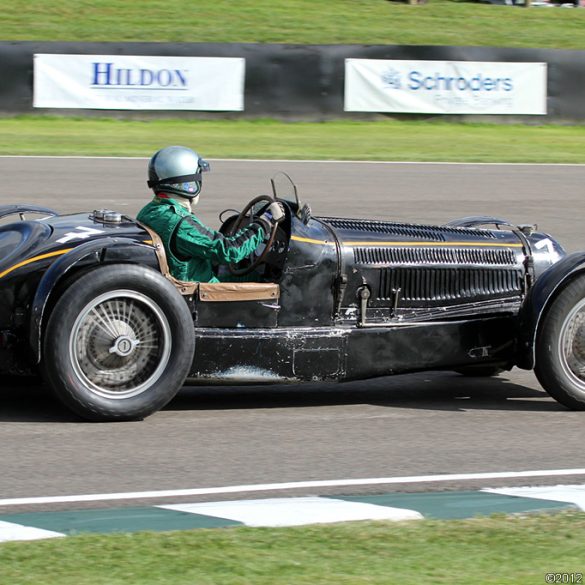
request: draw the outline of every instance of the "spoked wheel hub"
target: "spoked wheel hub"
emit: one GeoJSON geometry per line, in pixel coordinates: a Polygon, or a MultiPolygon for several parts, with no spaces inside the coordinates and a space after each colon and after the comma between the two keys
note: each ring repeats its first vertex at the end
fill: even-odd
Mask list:
{"type": "Polygon", "coordinates": [[[128,336],[124,335],[117,338],[112,346],[108,352],[113,353],[121,357],[125,357],[131,354],[140,343],[139,341],[128,336]]]}
{"type": "Polygon", "coordinates": [[[127,290],[114,290],[101,295],[94,299],[81,311],[72,328],[69,347],[71,362],[76,373],[87,388],[98,395],[109,398],[127,398],[139,394],[155,382],[162,374],[170,358],[172,341],[169,323],[162,310],[153,300],[138,292],[127,290]]]}

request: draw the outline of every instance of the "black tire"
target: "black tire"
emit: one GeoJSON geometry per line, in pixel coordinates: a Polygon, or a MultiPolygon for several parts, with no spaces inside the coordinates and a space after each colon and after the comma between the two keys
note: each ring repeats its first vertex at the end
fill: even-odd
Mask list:
{"type": "Polygon", "coordinates": [[[493,377],[498,375],[504,371],[504,369],[496,366],[482,365],[475,366],[471,365],[472,366],[462,366],[454,371],[466,377],[493,377]]]}
{"type": "Polygon", "coordinates": [[[74,280],[54,305],[44,334],[43,369],[46,380],[63,403],[83,418],[94,421],[139,420],[159,410],[173,398],[181,387],[191,368],[194,351],[193,320],[187,304],[172,284],[156,271],[144,266],[118,264],[99,267],[74,280]]]}
{"type": "Polygon", "coordinates": [[[581,275],[568,284],[555,299],[545,314],[537,336],[535,350],[535,373],[543,388],[560,403],[573,410],[585,410],[585,276],[581,275]]]}

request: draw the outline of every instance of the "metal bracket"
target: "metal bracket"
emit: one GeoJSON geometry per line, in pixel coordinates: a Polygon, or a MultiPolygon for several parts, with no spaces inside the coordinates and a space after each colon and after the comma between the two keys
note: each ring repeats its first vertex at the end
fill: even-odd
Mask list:
{"type": "Polygon", "coordinates": [[[357,322],[358,327],[365,327],[367,324],[367,318],[366,314],[368,301],[371,295],[369,288],[367,286],[363,286],[358,289],[357,294],[360,304],[360,313],[358,323],[357,322]]]}
{"type": "Polygon", "coordinates": [[[335,279],[334,290],[334,296],[336,300],[336,305],[334,311],[334,318],[336,319],[339,317],[344,296],[348,281],[348,278],[346,274],[341,274],[335,279]]]}
{"type": "Polygon", "coordinates": [[[394,297],[393,302],[392,313],[392,317],[396,317],[396,315],[400,298],[401,294],[401,288],[397,288],[392,290],[394,297]]]}

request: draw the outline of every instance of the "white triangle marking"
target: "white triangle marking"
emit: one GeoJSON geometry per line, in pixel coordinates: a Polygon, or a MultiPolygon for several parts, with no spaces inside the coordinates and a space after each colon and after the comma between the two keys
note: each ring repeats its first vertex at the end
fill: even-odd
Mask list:
{"type": "Polygon", "coordinates": [[[61,537],[65,536],[64,534],[39,528],[31,527],[9,522],[0,521],[0,542],[36,540],[61,537]]]}
{"type": "Polygon", "coordinates": [[[249,526],[274,527],[361,520],[411,520],[424,518],[421,514],[412,510],[382,506],[366,503],[354,502],[322,497],[302,497],[298,498],[283,498],[186,504],[158,506],[161,508],[223,518],[241,522],[249,526]]]}
{"type": "Polygon", "coordinates": [[[487,488],[480,491],[491,493],[528,498],[548,500],[571,503],[579,507],[580,509],[585,511],[585,483],[578,485],[564,485],[550,486],[528,487],[502,488],[487,488]]]}

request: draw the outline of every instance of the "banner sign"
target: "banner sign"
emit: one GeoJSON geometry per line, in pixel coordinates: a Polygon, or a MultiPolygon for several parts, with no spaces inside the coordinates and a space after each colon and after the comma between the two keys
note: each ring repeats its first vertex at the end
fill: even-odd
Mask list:
{"type": "Polygon", "coordinates": [[[71,108],[125,110],[194,110],[217,111],[243,111],[244,105],[245,58],[237,58],[100,55],[34,54],[34,87],[33,106],[40,108],[71,108]]]}
{"type": "Polygon", "coordinates": [[[346,59],[345,64],[345,111],[368,112],[389,112],[443,114],[523,114],[546,115],[547,81],[547,63],[480,62],[464,61],[424,61],[357,59],[346,59]]]}

